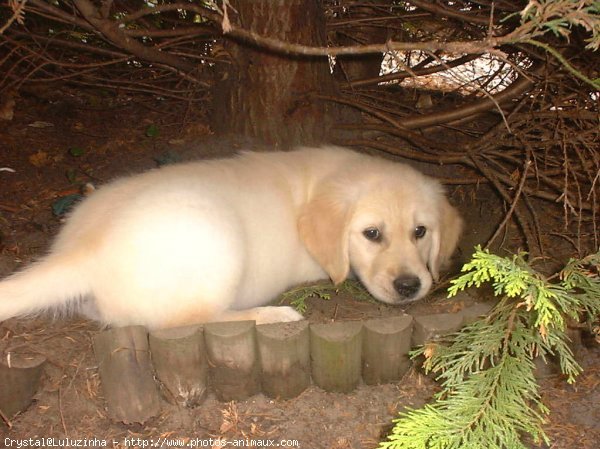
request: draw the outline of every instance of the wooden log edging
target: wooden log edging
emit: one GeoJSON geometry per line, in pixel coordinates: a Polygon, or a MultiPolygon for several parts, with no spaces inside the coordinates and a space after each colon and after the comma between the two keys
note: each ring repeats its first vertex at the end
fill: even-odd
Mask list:
{"type": "Polygon", "coordinates": [[[315,384],[326,391],[347,393],[355,389],[360,382],[361,374],[362,339],[362,321],[347,321],[324,324],[310,324],[310,347],[312,367],[312,377],[315,384]]]}
{"type": "Polygon", "coordinates": [[[93,346],[96,357],[104,395],[107,404],[108,414],[111,419],[129,424],[136,423],[143,423],[160,412],[160,405],[158,389],[153,377],[148,344],[148,335],[146,329],[142,326],[130,326],[110,329],[95,335],[93,339],[93,346]]]}
{"type": "Polygon", "coordinates": [[[149,334],[149,348],[156,376],[160,383],[164,397],[170,402],[185,406],[194,406],[200,404],[205,398],[208,388],[208,364],[202,326],[198,325],[155,331],[149,334]]]}
{"type": "Polygon", "coordinates": [[[208,387],[223,401],[244,399],[261,392],[272,398],[290,399],[300,394],[312,383],[329,392],[350,392],[362,382],[369,385],[398,381],[411,366],[408,353],[411,348],[448,333],[455,332],[478,316],[485,316],[494,305],[477,303],[455,314],[405,315],[359,321],[347,321],[322,324],[310,324],[306,321],[257,325],[252,321],[214,323],[152,332],[148,334],[144,328],[137,326],[108,330],[95,337],[94,346],[99,364],[100,374],[110,416],[116,421],[141,422],[160,413],[156,398],[158,387],[149,385],[148,380],[155,376],[166,399],[184,406],[199,405],[205,397],[208,387]],[[128,393],[123,397],[114,386],[117,379],[120,387],[128,393]]]}
{"type": "Polygon", "coordinates": [[[310,346],[308,321],[297,321],[299,322],[267,324],[257,326],[257,339],[261,370],[262,391],[269,397],[278,397],[284,399],[296,397],[310,385],[310,346]]]}
{"type": "Polygon", "coordinates": [[[223,401],[242,400],[260,392],[260,370],[257,352],[256,335],[256,327],[254,321],[239,321],[235,322],[209,323],[204,325],[204,335],[209,363],[210,380],[213,388],[218,398],[223,401]]]}
{"type": "Polygon", "coordinates": [[[366,321],[364,325],[362,352],[362,378],[366,384],[371,385],[390,383],[400,379],[409,368],[411,363],[408,356],[411,346],[411,337],[413,330],[413,318],[410,314],[393,317],[366,321]]]}
{"type": "Polygon", "coordinates": [[[0,428],[7,424],[10,428],[10,421],[13,417],[27,408],[32,401],[35,394],[38,388],[43,367],[46,362],[46,358],[40,355],[26,356],[17,354],[13,355],[9,353],[8,355],[0,360],[0,428]]]}

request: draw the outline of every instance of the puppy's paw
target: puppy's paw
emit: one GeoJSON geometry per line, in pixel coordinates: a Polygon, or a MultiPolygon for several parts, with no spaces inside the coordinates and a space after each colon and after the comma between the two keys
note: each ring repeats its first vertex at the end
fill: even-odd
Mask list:
{"type": "Polygon", "coordinates": [[[303,315],[298,312],[291,307],[287,306],[268,306],[256,308],[256,317],[255,315],[256,324],[264,324],[282,322],[287,322],[298,321],[304,319],[303,315]]]}

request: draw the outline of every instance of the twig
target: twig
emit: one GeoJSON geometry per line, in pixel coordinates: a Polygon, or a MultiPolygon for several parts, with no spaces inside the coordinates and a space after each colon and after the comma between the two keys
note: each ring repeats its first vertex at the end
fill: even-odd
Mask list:
{"type": "Polygon", "coordinates": [[[2,410],[0,407],[0,417],[5,423],[10,430],[12,427],[12,423],[11,421],[5,414],[2,410]]]}
{"type": "Polygon", "coordinates": [[[62,389],[59,385],[58,392],[58,408],[62,426],[66,437],[68,438],[68,431],[67,429],[63,411],[62,402],[62,389]]]}
{"type": "Polygon", "coordinates": [[[536,40],[528,39],[521,42],[528,44],[541,48],[553,56],[572,74],[576,77],[585,82],[594,88],[600,91],[600,80],[593,80],[587,77],[582,73],[575,69],[560,53],[550,46],[536,40]]]}
{"type": "MultiPolygon", "coordinates": [[[[479,171],[488,179],[507,204],[511,203],[511,199],[503,187],[499,180],[499,177],[491,170],[487,168],[477,155],[471,154],[470,158],[479,171]]],[[[532,257],[538,255],[533,243],[535,240],[531,234],[527,220],[522,215],[519,210],[515,207],[513,213],[520,228],[525,238],[526,246],[529,252],[529,256],[532,257]]]]}
{"type": "Polygon", "coordinates": [[[524,165],[520,183],[516,192],[513,200],[511,205],[504,218],[492,236],[488,241],[485,246],[485,248],[489,248],[492,243],[493,243],[507,223],[512,216],[518,201],[520,197],[523,190],[524,185],[527,178],[527,174],[532,162],[528,157],[524,165]]]}
{"type": "Polygon", "coordinates": [[[6,23],[0,29],[0,34],[3,34],[5,30],[9,28],[14,21],[16,21],[21,24],[22,24],[24,20],[23,15],[24,17],[24,10],[27,0],[9,0],[9,5],[13,8],[13,13],[6,23]]]}

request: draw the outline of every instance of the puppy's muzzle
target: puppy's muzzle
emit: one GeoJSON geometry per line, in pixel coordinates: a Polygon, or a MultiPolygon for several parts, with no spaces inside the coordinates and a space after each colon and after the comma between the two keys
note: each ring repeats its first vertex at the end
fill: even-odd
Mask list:
{"type": "Polygon", "coordinates": [[[420,290],[421,286],[421,282],[418,276],[399,276],[394,280],[393,284],[394,288],[401,298],[406,299],[410,299],[417,295],[420,290]]]}

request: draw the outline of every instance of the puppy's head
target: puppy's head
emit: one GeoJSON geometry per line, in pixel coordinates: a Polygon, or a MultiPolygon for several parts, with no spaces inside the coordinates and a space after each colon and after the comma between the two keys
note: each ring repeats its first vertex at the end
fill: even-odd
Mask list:
{"type": "Polygon", "coordinates": [[[304,208],[299,219],[299,233],[308,250],[336,284],[345,280],[351,270],[375,298],[387,303],[397,304],[415,301],[426,295],[434,281],[456,247],[462,226],[462,221],[454,208],[449,204],[437,182],[405,166],[393,164],[395,170],[385,170],[376,177],[369,176],[362,180],[360,175],[350,183],[332,182],[322,186],[304,208]]]}

